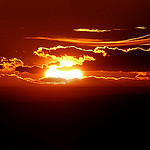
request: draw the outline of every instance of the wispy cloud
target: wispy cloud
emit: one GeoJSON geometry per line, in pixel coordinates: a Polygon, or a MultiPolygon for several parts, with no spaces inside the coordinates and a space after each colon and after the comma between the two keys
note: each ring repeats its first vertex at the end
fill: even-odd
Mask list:
{"type": "Polygon", "coordinates": [[[148,28],[145,26],[138,26],[140,27],[135,27],[135,29],[144,30],[148,28]]]}
{"type": "Polygon", "coordinates": [[[103,30],[97,29],[92,29],[84,28],[81,28],[77,29],[73,29],[73,31],[80,32],[93,32],[100,33],[109,32],[113,30],[101,29],[103,30]]]}
{"type": "MultiPolygon", "coordinates": [[[[107,47],[97,47],[93,49],[86,49],[74,46],[65,46],[57,45],[59,46],[51,47],[52,48],[39,47],[38,50],[34,51],[34,54],[39,56],[41,57],[45,57],[45,58],[49,57],[53,57],[53,56],[49,54],[53,51],[67,50],[71,50],[72,49],[84,52],[90,52],[102,54],[103,56],[107,56],[107,52],[106,54],[105,49],[107,47]]],[[[92,57],[91,59],[93,59],[92,57]]],[[[81,57],[81,54],[80,55],[81,57]]]]}
{"type": "MultiPolygon", "coordinates": [[[[98,33],[102,33],[114,31],[118,31],[127,30],[127,29],[118,28],[108,29],[95,29],[83,28],[79,28],[77,29],[73,29],[73,31],[78,32],[85,32],[98,33]]],[[[134,29],[139,30],[144,30],[148,28],[149,27],[143,26],[136,26],[138,27],[134,27],[134,29]]]]}
{"type": "Polygon", "coordinates": [[[79,28],[77,29],[73,29],[73,31],[78,32],[85,32],[98,33],[102,33],[114,31],[121,31],[126,29],[117,28],[111,29],[95,29],[83,28],[79,28]]]}
{"type": "Polygon", "coordinates": [[[101,39],[95,39],[79,38],[75,38],[59,37],[52,37],[54,38],[50,37],[25,37],[25,39],[28,39],[43,40],[56,41],[70,43],[74,43],[80,45],[95,47],[102,46],[118,47],[121,46],[138,46],[138,45],[150,43],[150,34],[149,34],[142,36],[128,39],[124,40],[114,41],[105,41],[101,39]]]}

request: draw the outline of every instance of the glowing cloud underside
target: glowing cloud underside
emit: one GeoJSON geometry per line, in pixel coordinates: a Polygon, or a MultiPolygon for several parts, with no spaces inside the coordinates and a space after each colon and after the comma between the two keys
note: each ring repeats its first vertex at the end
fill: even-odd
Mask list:
{"type": "Polygon", "coordinates": [[[42,40],[57,41],[61,42],[74,43],[80,45],[96,47],[99,46],[107,46],[111,47],[118,46],[116,47],[123,46],[128,46],[137,45],[141,45],[145,44],[150,43],[150,34],[148,34],[146,35],[134,38],[126,39],[127,40],[111,41],[104,41],[101,39],[95,39],[79,38],[75,38],[59,37],[52,37],[54,38],[50,37],[25,37],[25,39],[37,39],[42,40]]]}
{"type": "Polygon", "coordinates": [[[71,67],[73,66],[73,62],[69,61],[61,61],[60,64],[60,66],[54,65],[50,66],[48,70],[46,71],[45,76],[47,78],[51,77],[54,78],[62,78],[67,80],[76,79],[82,79],[83,75],[81,70],[75,69],[67,71],[63,71],[57,70],[58,68],[67,67],[71,67]]]}

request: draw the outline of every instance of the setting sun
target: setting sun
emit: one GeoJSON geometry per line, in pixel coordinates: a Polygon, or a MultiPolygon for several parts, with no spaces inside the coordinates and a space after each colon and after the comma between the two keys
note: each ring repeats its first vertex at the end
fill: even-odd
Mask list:
{"type": "Polygon", "coordinates": [[[67,71],[63,71],[57,70],[58,68],[67,67],[71,67],[73,66],[73,62],[69,61],[61,61],[60,64],[60,66],[54,65],[50,66],[48,70],[46,71],[45,76],[46,78],[50,77],[55,78],[62,78],[67,80],[76,79],[82,79],[83,75],[81,70],[75,69],[74,69],[67,71]]]}

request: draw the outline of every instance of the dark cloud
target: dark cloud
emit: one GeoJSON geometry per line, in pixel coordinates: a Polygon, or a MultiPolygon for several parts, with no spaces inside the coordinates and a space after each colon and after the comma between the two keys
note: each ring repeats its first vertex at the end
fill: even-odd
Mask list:
{"type": "Polygon", "coordinates": [[[104,77],[100,78],[90,77],[86,78],[85,78],[81,80],[79,79],[75,79],[68,81],[64,79],[60,78],[44,78],[39,81],[39,83],[48,84],[63,84],[67,86],[89,86],[89,87],[93,86],[97,87],[102,86],[114,86],[112,87],[120,86],[118,87],[123,86],[150,86],[150,82],[146,80],[136,80],[133,78],[134,79],[127,78],[123,78],[116,80],[112,78],[109,79],[104,77]]]}
{"type": "Polygon", "coordinates": [[[39,48],[35,53],[42,57],[49,56],[53,56],[60,57],[65,55],[70,56],[75,56],[76,58],[80,58],[78,57],[85,55],[93,57],[96,60],[90,61],[84,61],[82,66],[76,66],[83,69],[82,70],[94,71],[98,70],[111,71],[150,71],[150,49],[144,49],[139,47],[135,48],[120,49],[116,47],[95,47],[97,48],[87,50],[80,48],[72,46],[61,47],[61,45],[59,49],[59,47],[49,48],[39,48]]]}
{"type": "Polygon", "coordinates": [[[43,68],[36,66],[30,67],[26,67],[20,66],[16,68],[15,71],[23,72],[27,72],[33,74],[41,74],[45,72],[48,68],[45,66],[41,67],[43,68]]]}
{"type": "Polygon", "coordinates": [[[39,83],[42,82],[46,84],[50,84],[57,83],[63,84],[67,82],[68,81],[62,78],[54,78],[48,77],[50,78],[43,78],[39,80],[39,83]]]}
{"type": "MultiPolygon", "coordinates": [[[[77,81],[79,82],[74,82],[75,85],[88,86],[114,86],[112,87],[119,86],[150,86],[150,82],[146,80],[136,80],[132,79],[124,78],[118,80],[103,78],[98,79],[93,77],[89,78],[87,78],[77,81]]],[[[68,83],[68,84],[72,84],[70,83],[72,82],[68,83]]]]}
{"type": "Polygon", "coordinates": [[[143,51],[137,48],[136,50],[127,52],[120,51],[116,49],[117,50],[111,50],[107,48],[106,47],[105,52],[106,52],[108,56],[104,57],[101,55],[96,54],[92,54],[92,55],[96,60],[97,61],[88,62],[84,62],[82,67],[86,70],[97,70],[114,71],[150,71],[150,52],[148,51],[143,51]]]}
{"type": "Polygon", "coordinates": [[[0,65],[0,69],[3,69],[3,67],[4,66],[0,65]]]}

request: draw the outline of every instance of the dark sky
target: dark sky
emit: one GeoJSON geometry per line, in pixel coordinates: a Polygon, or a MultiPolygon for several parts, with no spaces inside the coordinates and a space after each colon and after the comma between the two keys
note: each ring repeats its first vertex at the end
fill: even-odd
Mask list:
{"type": "MultiPolygon", "coordinates": [[[[56,0],[52,1],[46,0],[20,0],[1,0],[0,5],[0,17],[1,27],[0,31],[1,47],[1,53],[4,55],[13,52],[17,49],[22,50],[31,51],[31,47],[34,48],[30,43],[26,44],[26,41],[22,41],[24,37],[29,36],[48,36],[52,35],[71,36],[78,37],[82,35],[80,34],[72,33],[73,28],[98,28],[102,29],[123,28],[133,28],[137,26],[149,26],[150,22],[149,20],[150,14],[149,8],[150,4],[149,0],[104,0],[106,1],[98,0],[91,0],[85,1],[75,0],[77,1],[69,0],[56,0]],[[29,47],[25,48],[27,45],[31,45],[29,47]],[[19,47],[18,45],[18,41],[20,42],[19,47]]],[[[92,37],[112,38],[121,37],[116,33],[108,35],[92,35],[92,37]]],[[[130,31],[131,37],[145,34],[148,32],[142,33],[135,33],[135,31],[130,31]]],[[[128,37],[127,33],[124,33],[123,38],[128,37]]],[[[85,38],[86,35],[82,34],[85,38]]]]}
{"type": "MultiPolygon", "coordinates": [[[[70,0],[56,0],[52,1],[46,0],[29,0],[31,1],[24,0],[18,1],[20,0],[1,0],[0,5],[0,17],[1,27],[0,31],[1,47],[1,54],[10,56],[10,52],[15,52],[16,50],[23,51],[34,51],[36,47],[29,43],[31,42],[27,43],[22,39],[26,36],[47,36],[51,35],[72,36],[78,37],[82,35],[83,36],[88,36],[83,34],[72,33],[73,28],[98,28],[102,29],[123,28],[131,28],[137,26],[149,26],[150,22],[149,20],[150,14],[149,8],[150,4],[149,0],[112,0],[106,0],[104,1],[100,0],[96,0],[82,1],[78,0],[74,1],[70,0]],[[18,41],[21,43],[18,45],[18,41]]],[[[115,33],[108,35],[92,35],[92,37],[113,38],[120,37],[120,34],[115,33]]],[[[135,33],[135,31],[130,31],[130,34],[136,36],[145,34],[148,32],[142,33],[135,33]]],[[[124,33],[122,38],[128,37],[128,33],[124,33]]],[[[40,45],[34,44],[38,47],[40,45]]]]}
{"type": "Polygon", "coordinates": [[[15,0],[11,1],[9,0],[1,1],[1,22],[2,20],[1,26],[3,26],[10,29],[22,27],[29,28],[33,30],[43,31],[47,29],[52,31],[58,29],[81,27],[82,26],[87,27],[91,27],[95,28],[100,27],[104,28],[107,27],[127,27],[139,25],[149,25],[149,0],[121,0],[104,0],[106,1],[98,0],[92,0],[86,1],[82,0],[82,1],[78,0],[74,1],[70,0],[57,0],[53,1],[45,0],[40,1],[38,0],[29,0],[31,1],[24,0],[18,1],[20,0],[15,0]]]}

